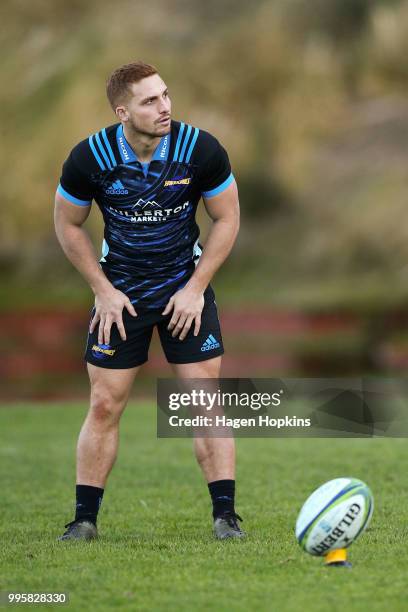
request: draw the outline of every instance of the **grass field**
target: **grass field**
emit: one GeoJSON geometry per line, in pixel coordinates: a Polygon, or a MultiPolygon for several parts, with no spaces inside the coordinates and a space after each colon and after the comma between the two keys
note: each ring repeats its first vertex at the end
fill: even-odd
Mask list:
{"type": "Polygon", "coordinates": [[[58,404],[45,406],[23,405],[0,408],[0,437],[2,509],[1,513],[0,590],[31,592],[68,592],[70,610],[235,610],[312,611],[406,610],[407,524],[408,488],[406,484],[407,443],[400,439],[350,440],[238,439],[237,510],[243,517],[249,536],[245,541],[216,542],[212,538],[209,495],[191,455],[191,440],[157,440],[155,406],[130,404],[122,420],[120,455],[105,493],[99,520],[100,541],[88,543],[58,543],[55,538],[62,532],[64,523],[72,519],[74,484],[74,451],[77,434],[86,409],[85,404],[58,404]],[[293,534],[297,512],[308,494],[323,481],[342,475],[352,475],[367,481],[374,493],[376,505],[371,527],[351,549],[352,570],[323,568],[321,559],[310,557],[299,549],[293,534]]]}

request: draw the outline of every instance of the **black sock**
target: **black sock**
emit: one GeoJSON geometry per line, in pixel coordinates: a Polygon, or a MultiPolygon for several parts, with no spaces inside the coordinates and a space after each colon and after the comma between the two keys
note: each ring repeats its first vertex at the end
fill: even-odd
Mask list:
{"type": "Polygon", "coordinates": [[[84,485],[76,485],[76,509],[75,520],[86,520],[95,524],[96,526],[97,516],[102,500],[104,489],[92,486],[84,485]]]}
{"type": "Polygon", "coordinates": [[[208,484],[209,491],[212,499],[213,507],[213,517],[214,519],[227,512],[235,512],[234,506],[235,490],[235,480],[218,480],[208,484]]]}

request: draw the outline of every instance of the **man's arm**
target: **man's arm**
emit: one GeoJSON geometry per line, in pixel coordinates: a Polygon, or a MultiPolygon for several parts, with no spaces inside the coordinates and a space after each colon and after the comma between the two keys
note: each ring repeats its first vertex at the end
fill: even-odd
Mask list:
{"type": "Polygon", "coordinates": [[[204,304],[203,293],[216,272],[225,260],[230,252],[235,241],[239,228],[239,203],[237,186],[235,180],[223,192],[212,197],[203,198],[206,209],[213,222],[201,256],[195,271],[185,287],[175,293],[170,299],[162,314],[168,314],[173,308],[173,314],[167,329],[173,330],[172,337],[178,336],[183,341],[194,321],[194,336],[198,335],[201,323],[201,315],[204,304]]]}
{"type": "Polygon", "coordinates": [[[112,324],[116,323],[122,339],[126,341],[126,333],[123,325],[122,314],[124,306],[132,316],[136,316],[135,310],[128,297],[123,293],[115,289],[106,277],[99,264],[90,238],[83,225],[89,215],[91,206],[76,206],[57,193],[55,199],[54,216],[56,235],[67,257],[89,284],[95,295],[95,314],[92,320],[90,330],[91,334],[99,321],[98,343],[110,344],[110,332],[112,324]]]}

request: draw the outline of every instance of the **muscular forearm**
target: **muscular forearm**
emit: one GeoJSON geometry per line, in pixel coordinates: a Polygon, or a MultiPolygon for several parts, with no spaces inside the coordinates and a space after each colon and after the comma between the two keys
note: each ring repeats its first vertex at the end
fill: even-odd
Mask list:
{"type": "Polygon", "coordinates": [[[123,341],[126,341],[126,333],[123,322],[123,311],[124,307],[132,316],[138,316],[127,295],[118,290],[108,281],[99,264],[90,238],[79,220],[78,224],[65,220],[57,207],[55,226],[58,239],[67,257],[89,284],[95,294],[95,304],[94,315],[89,330],[91,335],[98,325],[98,343],[110,344],[111,326],[115,323],[123,341]]]}
{"type": "Polygon", "coordinates": [[[230,220],[220,219],[213,222],[199,262],[193,275],[187,284],[188,287],[194,288],[200,291],[204,291],[216,272],[226,259],[230,252],[235,241],[238,231],[238,220],[233,223],[230,220]]]}
{"type": "Polygon", "coordinates": [[[86,280],[96,295],[104,290],[112,287],[110,283],[104,274],[98,262],[94,248],[89,235],[83,227],[72,225],[66,225],[62,227],[56,227],[56,231],[58,239],[67,257],[70,261],[86,280]]]}

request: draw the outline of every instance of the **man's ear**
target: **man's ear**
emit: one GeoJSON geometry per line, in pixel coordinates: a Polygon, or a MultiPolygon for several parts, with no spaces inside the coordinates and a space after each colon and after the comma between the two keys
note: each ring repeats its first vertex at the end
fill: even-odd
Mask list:
{"type": "Polygon", "coordinates": [[[115,111],[116,116],[118,117],[120,121],[127,122],[129,119],[129,115],[127,110],[126,107],[122,106],[118,106],[115,111]]]}

